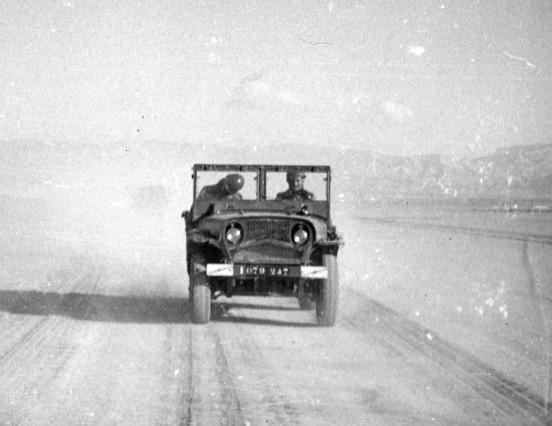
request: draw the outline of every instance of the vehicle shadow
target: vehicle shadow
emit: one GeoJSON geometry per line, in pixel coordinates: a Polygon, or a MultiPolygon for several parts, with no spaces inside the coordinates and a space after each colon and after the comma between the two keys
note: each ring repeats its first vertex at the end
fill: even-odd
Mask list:
{"type": "Polygon", "coordinates": [[[277,306],[262,304],[253,304],[238,302],[217,302],[212,306],[216,306],[228,310],[233,308],[236,309],[261,310],[272,311],[290,311],[295,312],[299,310],[299,307],[283,306],[277,306]]]}
{"type": "Polygon", "coordinates": [[[317,327],[316,322],[305,320],[298,321],[291,317],[289,320],[284,320],[267,317],[253,317],[249,315],[240,315],[240,310],[257,311],[265,311],[268,315],[271,312],[290,312],[290,314],[303,312],[299,308],[280,306],[271,306],[259,304],[250,304],[226,302],[220,302],[212,304],[211,317],[212,322],[229,323],[239,323],[243,324],[285,327],[302,327],[304,328],[317,327]]]}
{"type": "MultiPolygon", "coordinates": [[[[76,292],[65,293],[30,291],[0,290],[0,311],[7,312],[16,315],[62,316],[78,320],[104,322],[129,323],[190,323],[191,319],[188,298],[168,297],[124,296],[93,294],[88,294],[76,292]]],[[[224,302],[212,303],[211,319],[213,322],[292,327],[316,327],[315,322],[309,322],[306,318],[299,321],[292,317],[301,312],[298,307],[282,306],[273,306],[264,304],[224,302]],[[288,320],[270,318],[270,312],[288,312],[293,316],[288,320]],[[259,312],[259,316],[243,315],[239,312],[254,311],[259,312]],[[261,311],[265,311],[269,315],[262,317],[261,311]]]]}
{"type": "Polygon", "coordinates": [[[2,290],[0,294],[0,311],[21,315],[40,315],[44,316],[55,315],[68,317],[79,320],[106,322],[137,323],[190,323],[190,318],[187,298],[168,297],[119,296],[77,293],[66,293],[2,290]]]}

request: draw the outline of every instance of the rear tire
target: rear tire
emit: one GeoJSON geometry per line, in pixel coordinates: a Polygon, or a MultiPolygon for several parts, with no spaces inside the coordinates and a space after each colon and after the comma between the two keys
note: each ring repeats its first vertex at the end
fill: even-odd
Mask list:
{"type": "MultiPolygon", "coordinates": [[[[189,277],[190,282],[189,291],[189,295],[191,311],[191,318],[193,323],[198,324],[205,324],[210,321],[211,311],[211,292],[205,271],[198,271],[194,270],[194,263],[191,264],[191,273],[189,277]]],[[[205,263],[196,257],[191,261],[202,265],[205,263]]]]}
{"type": "Polygon", "coordinates": [[[316,315],[318,325],[324,327],[330,327],[334,326],[336,320],[337,314],[339,290],[339,281],[337,261],[336,256],[329,254],[324,254],[322,260],[323,266],[326,266],[328,273],[328,279],[320,280],[316,304],[316,315]]]}

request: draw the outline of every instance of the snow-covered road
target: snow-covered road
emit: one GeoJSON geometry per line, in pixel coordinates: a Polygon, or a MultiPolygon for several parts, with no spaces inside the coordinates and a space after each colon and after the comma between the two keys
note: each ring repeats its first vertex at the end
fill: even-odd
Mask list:
{"type": "Polygon", "coordinates": [[[166,172],[176,168],[177,158],[104,156],[94,164],[86,154],[75,151],[45,157],[20,156],[1,169],[0,199],[0,425],[131,425],[290,424],[313,425],[358,424],[498,424],[551,424],[550,338],[552,313],[552,218],[549,212],[515,212],[418,202],[357,206],[349,200],[334,210],[334,221],[347,241],[339,256],[341,287],[337,325],[330,329],[315,327],[314,313],[299,310],[297,300],[286,298],[219,298],[215,304],[213,321],[204,327],[190,324],[184,257],[184,226],[179,214],[188,204],[183,176],[166,172]]]}

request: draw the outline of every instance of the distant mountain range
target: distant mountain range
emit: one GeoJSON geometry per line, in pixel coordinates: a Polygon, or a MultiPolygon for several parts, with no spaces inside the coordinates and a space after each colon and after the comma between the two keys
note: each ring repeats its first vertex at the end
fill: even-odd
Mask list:
{"type": "Polygon", "coordinates": [[[448,176],[444,181],[449,188],[456,190],[462,195],[475,197],[506,198],[535,198],[552,199],[552,144],[540,144],[542,145],[517,146],[502,148],[487,156],[470,160],[463,160],[450,164],[446,169],[448,176]]]}
{"type": "Polygon", "coordinates": [[[530,199],[552,199],[552,144],[534,145],[502,148],[487,156],[470,159],[447,159],[437,154],[409,156],[397,156],[344,147],[334,148],[328,146],[298,145],[242,147],[204,145],[200,152],[201,161],[225,162],[315,164],[331,164],[334,177],[334,191],[367,200],[387,197],[406,198],[434,197],[445,198],[483,198],[503,200],[530,199]]]}
{"type": "Polygon", "coordinates": [[[353,153],[343,156],[350,160],[343,162],[338,159],[336,166],[353,181],[360,181],[361,187],[357,189],[364,193],[373,193],[375,197],[381,196],[416,197],[448,197],[503,199],[552,199],[552,144],[544,145],[520,146],[499,149],[490,155],[473,159],[447,160],[438,155],[423,155],[408,157],[393,156],[369,153],[365,154],[353,153]]]}
{"type": "Polygon", "coordinates": [[[122,160],[131,155],[137,157],[136,162],[159,163],[166,169],[176,169],[175,173],[187,173],[191,164],[204,162],[227,163],[330,164],[333,170],[333,195],[348,199],[371,200],[387,198],[482,198],[511,201],[521,199],[552,200],[552,144],[504,147],[485,157],[466,159],[449,159],[439,155],[398,156],[345,147],[336,147],[320,145],[262,145],[254,146],[236,143],[231,145],[198,144],[155,141],[127,142],[120,141],[112,144],[84,145],[63,143],[49,144],[32,141],[0,141],[0,152],[5,160],[21,167],[33,157],[45,159],[52,155],[73,157],[77,156],[83,163],[92,162],[99,156],[109,155],[113,161],[122,160]]]}

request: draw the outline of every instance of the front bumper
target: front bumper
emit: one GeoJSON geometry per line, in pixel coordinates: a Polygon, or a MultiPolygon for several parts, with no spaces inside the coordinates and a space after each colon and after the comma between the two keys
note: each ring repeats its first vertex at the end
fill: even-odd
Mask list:
{"type": "Polygon", "coordinates": [[[294,278],[317,279],[328,279],[328,272],[326,266],[302,266],[294,265],[290,266],[280,265],[235,264],[211,264],[206,264],[206,276],[246,278],[257,278],[261,277],[268,278],[294,278]]]}

